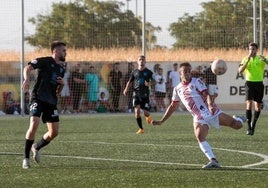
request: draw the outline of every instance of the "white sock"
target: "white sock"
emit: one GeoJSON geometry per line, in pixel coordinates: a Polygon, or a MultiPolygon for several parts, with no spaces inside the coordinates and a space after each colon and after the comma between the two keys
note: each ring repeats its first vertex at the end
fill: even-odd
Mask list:
{"type": "Polygon", "coordinates": [[[210,161],[213,157],[214,159],[216,158],[213,152],[212,153],[212,149],[211,147],[207,141],[202,141],[204,142],[199,143],[199,146],[201,150],[206,156],[210,161]]]}

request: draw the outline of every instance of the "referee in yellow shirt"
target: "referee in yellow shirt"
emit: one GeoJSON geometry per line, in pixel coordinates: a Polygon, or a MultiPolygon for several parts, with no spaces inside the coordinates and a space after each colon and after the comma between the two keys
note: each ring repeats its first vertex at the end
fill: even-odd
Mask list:
{"type": "Polygon", "coordinates": [[[249,46],[249,52],[248,56],[244,57],[239,66],[238,71],[240,73],[244,73],[246,81],[245,85],[246,97],[246,116],[248,124],[247,136],[248,135],[254,135],[254,134],[256,123],[260,115],[264,93],[264,83],[263,85],[264,74],[265,64],[268,64],[268,59],[261,55],[257,55],[258,47],[259,46],[255,43],[250,43],[249,46]],[[252,110],[254,104],[254,113],[252,118],[252,110]]]}

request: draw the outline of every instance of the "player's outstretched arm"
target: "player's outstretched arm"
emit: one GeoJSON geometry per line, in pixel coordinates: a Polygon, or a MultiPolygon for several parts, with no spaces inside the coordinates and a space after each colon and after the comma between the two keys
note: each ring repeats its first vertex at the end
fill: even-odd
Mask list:
{"type": "Polygon", "coordinates": [[[168,107],[165,113],[161,119],[160,121],[152,120],[151,124],[152,123],[154,125],[160,125],[166,121],[173,113],[175,111],[176,111],[179,106],[180,102],[178,101],[172,101],[170,105],[168,107]]]}

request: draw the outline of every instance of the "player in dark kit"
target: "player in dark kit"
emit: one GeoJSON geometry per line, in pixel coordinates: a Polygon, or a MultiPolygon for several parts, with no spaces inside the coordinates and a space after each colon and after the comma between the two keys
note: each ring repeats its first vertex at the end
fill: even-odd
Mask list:
{"type": "Polygon", "coordinates": [[[135,133],[140,134],[144,133],[142,122],[140,114],[141,109],[142,109],[146,118],[146,123],[150,124],[152,119],[151,119],[149,111],[150,108],[149,103],[149,86],[151,81],[153,81],[153,72],[146,68],[145,64],[146,64],[145,56],[139,56],[137,63],[138,65],[138,69],[134,70],[128,82],[127,83],[123,93],[126,97],[129,88],[132,84],[130,83],[134,82],[133,86],[134,92],[133,104],[135,109],[135,116],[139,129],[139,130],[135,133]]]}
{"type": "Polygon", "coordinates": [[[30,113],[30,123],[29,128],[26,133],[26,138],[24,151],[23,168],[26,169],[30,168],[30,161],[29,163],[30,151],[34,152],[33,153],[33,158],[36,163],[40,162],[39,150],[47,145],[52,140],[58,135],[59,125],[59,117],[57,109],[57,96],[61,91],[64,85],[63,78],[65,70],[63,66],[63,62],[65,61],[66,51],[66,44],[58,41],[54,41],[51,45],[52,57],[41,57],[29,62],[27,66],[25,66],[23,74],[24,76],[24,81],[22,85],[23,92],[29,91],[30,79],[30,71],[37,69],[37,78],[35,82],[31,96],[30,113]],[[41,115],[42,117],[42,121],[47,124],[48,131],[44,134],[40,141],[34,144],[35,134],[39,125],[41,115]]]}

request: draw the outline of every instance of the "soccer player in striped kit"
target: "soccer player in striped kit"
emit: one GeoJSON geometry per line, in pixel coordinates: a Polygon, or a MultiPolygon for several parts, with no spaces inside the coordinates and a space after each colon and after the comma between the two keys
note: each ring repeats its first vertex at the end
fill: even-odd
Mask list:
{"type": "Polygon", "coordinates": [[[209,160],[209,162],[201,168],[207,169],[208,168],[217,168],[221,167],[214,154],[211,147],[206,139],[208,132],[211,127],[219,128],[221,125],[230,127],[234,129],[238,129],[242,128],[243,124],[246,120],[245,117],[237,116],[232,117],[226,114],[220,110],[211,98],[209,94],[205,83],[199,78],[192,77],[191,72],[192,68],[189,62],[185,62],[180,64],[179,70],[181,77],[181,82],[174,88],[172,97],[172,101],[166,111],[161,120],[159,121],[152,120],[151,123],[154,125],[160,125],[166,121],[178,107],[181,101],[188,111],[192,114],[193,118],[194,133],[199,145],[201,150],[209,160]]]}

